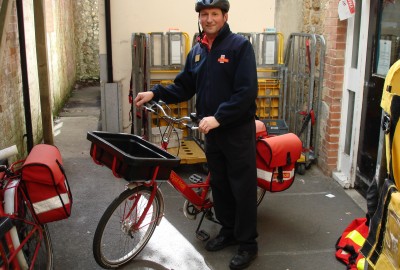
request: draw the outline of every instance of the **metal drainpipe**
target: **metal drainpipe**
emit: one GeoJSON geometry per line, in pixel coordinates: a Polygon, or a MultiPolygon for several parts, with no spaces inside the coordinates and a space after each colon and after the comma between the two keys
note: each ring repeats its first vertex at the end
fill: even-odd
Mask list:
{"type": "Polygon", "coordinates": [[[25,34],[24,27],[23,4],[23,0],[17,0],[16,2],[18,25],[19,39],[20,47],[21,69],[22,77],[23,97],[25,116],[26,133],[27,134],[23,135],[27,137],[27,148],[28,154],[33,147],[33,133],[32,128],[31,107],[30,102],[29,87],[27,65],[26,51],[25,34]]]}
{"type": "Polygon", "coordinates": [[[105,0],[105,8],[106,38],[106,43],[107,49],[106,47],[107,53],[107,66],[108,82],[111,83],[113,82],[113,76],[112,49],[112,45],[111,24],[111,8],[110,1],[112,0],[105,0]]]}

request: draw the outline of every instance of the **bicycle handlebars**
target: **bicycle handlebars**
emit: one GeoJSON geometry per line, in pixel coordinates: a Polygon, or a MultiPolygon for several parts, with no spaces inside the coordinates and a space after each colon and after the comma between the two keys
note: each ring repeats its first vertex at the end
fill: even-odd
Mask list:
{"type": "Polygon", "coordinates": [[[152,113],[158,114],[158,112],[153,108],[155,107],[160,111],[162,112],[161,118],[162,118],[168,122],[168,123],[181,124],[188,128],[192,130],[197,130],[198,128],[197,123],[198,125],[199,120],[193,112],[189,118],[189,116],[185,116],[178,118],[169,115],[162,106],[162,105],[166,103],[162,102],[160,102],[150,101],[146,103],[150,105],[148,106],[144,105],[143,107],[148,111],[152,113]],[[192,123],[186,123],[190,121],[192,123]]]}
{"type": "Polygon", "coordinates": [[[9,158],[17,154],[18,154],[18,150],[15,144],[11,146],[4,149],[0,150],[0,160],[8,159],[9,158]]]}

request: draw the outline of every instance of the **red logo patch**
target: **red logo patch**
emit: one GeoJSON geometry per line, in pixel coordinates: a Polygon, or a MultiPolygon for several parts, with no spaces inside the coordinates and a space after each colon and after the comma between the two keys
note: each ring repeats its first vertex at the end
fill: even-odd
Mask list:
{"type": "Polygon", "coordinates": [[[228,63],[229,61],[229,59],[225,58],[225,55],[221,55],[220,59],[219,57],[217,61],[220,63],[228,63]]]}

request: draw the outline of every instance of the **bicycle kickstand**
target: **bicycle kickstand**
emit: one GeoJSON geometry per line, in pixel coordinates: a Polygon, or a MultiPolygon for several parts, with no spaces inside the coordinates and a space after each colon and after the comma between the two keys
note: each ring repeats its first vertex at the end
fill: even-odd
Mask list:
{"type": "Polygon", "coordinates": [[[196,236],[199,240],[204,241],[208,240],[210,237],[210,236],[206,231],[202,230],[200,230],[201,225],[205,217],[206,218],[214,223],[221,224],[215,219],[214,219],[212,211],[209,209],[205,211],[203,211],[202,216],[199,222],[199,224],[196,230],[196,236]]]}
{"type": "Polygon", "coordinates": [[[198,239],[202,241],[207,241],[210,237],[210,236],[206,231],[202,230],[200,230],[201,225],[204,219],[204,218],[208,211],[204,211],[202,214],[202,215],[197,228],[196,231],[196,235],[197,239],[198,239]]]}

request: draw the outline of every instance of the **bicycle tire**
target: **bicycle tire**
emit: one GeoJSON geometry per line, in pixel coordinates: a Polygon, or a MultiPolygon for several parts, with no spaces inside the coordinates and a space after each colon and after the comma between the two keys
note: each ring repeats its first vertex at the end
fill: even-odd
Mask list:
{"type": "Polygon", "coordinates": [[[18,207],[18,214],[19,220],[16,220],[15,224],[17,231],[18,236],[21,242],[25,239],[35,226],[31,224],[38,226],[39,230],[35,231],[32,236],[28,239],[27,243],[22,247],[22,251],[27,264],[32,269],[53,270],[53,252],[49,229],[46,224],[40,225],[35,218],[30,207],[30,203],[23,200],[22,194],[19,194],[18,199],[19,200],[18,207]],[[35,261],[34,256],[36,248],[39,242],[40,243],[38,252],[35,261]]]}
{"type": "Polygon", "coordinates": [[[266,191],[266,190],[261,187],[258,186],[257,189],[257,206],[259,206],[263,199],[265,195],[266,191]]]}
{"type": "Polygon", "coordinates": [[[145,218],[140,228],[132,231],[133,226],[142,213],[147,204],[149,198],[154,188],[141,185],[132,189],[128,189],[121,193],[108,207],[101,218],[96,229],[93,242],[93,254],[96,261],[102,268],[116,268],[128,262],[137,256],[144,248],[150,239],[161,217],[161,205],[163,201],[161,193],[157,192],[145,218]],[[130,213],[128,217],[124,217],[126,209],[130,209],[130,213]]]}

